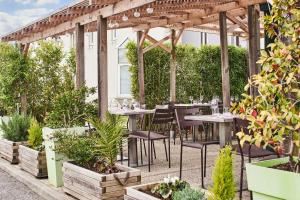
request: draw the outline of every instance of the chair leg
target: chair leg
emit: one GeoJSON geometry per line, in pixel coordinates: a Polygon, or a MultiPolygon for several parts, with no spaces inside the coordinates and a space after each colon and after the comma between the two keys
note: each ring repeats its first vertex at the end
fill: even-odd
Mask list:
{"type": "Polygon", "coordinates": [[[204,187],[204,175],[203,170],[204,172],[203,167],[204,164],[203,159],[203,147],[201,150],[201,185],[203,189],[204,187]]]}
{"type": "Polygon", "coordinates": [[[240,188],[239,195],[239,199],[242,200],[243,185],[243,178],[244,168],[243,170],[244,166],[244,159],[242,158],[241,168],[240,181],[240,188]]]}
{"type": "Polygon", "coordinates": [[[204,149],[205,147],[204,151],[205,149],[204,156],[204,177],[206,177],[206,172],[207,158],[207,145],[205,145],[204,149]]]}
{"type": "Polygon", "coordinates": [[[183,151],[183,147],[181,144],[180,151],[180,173],[179,177],[181,180],[182,176],[182,159],[183,151]]]}
{"type": "Polygon", "coordinates": [[[143,140],[144,148],[145,155],[147,158],[147,150],[146,149],[145,140],[143,140]]]}
{"type": "Polygon", "coordinates": [[[152,141],[152,146],[154,154],[154,158],[156,159],[157,158],[156,155],[156,151],[154,141],[152,141]]]}
{"type": "Polygon", "coordinates": [[[143,147],[142,140],[140,140],[140,151],[141,161],[141,165],[143,165],[143,147]]]}
{"type": "Polygon", "coordinates": [[[153,162],[152,155],[152,147],[151,142],[152,141],[148,140],[148,170],[150,173],[151,158],[152,160],[153,162]]]}
{"type": "Polygon", "coordinates": [[[168,162],[168,154],[166,144],[165,138],[163,141],[165,149],[166,159],[168,162]]]}
{"type": "Polygon", "coordinates": [[[171,140],[169,137],[168,141],[168,145],[169,159],[169,168],[171,168],[171,160],[170,147],[170,140],[171,140]]]}

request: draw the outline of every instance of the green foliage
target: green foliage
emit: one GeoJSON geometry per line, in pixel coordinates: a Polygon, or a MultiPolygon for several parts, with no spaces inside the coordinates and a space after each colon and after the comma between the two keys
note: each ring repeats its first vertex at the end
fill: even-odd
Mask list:
{"type": "Polygon", "coordinates": [[[95,149],[96,143],[96,139],[95,135],[91,134],[92,135],[83,135],[69,134],[65,132],[62,131],[60,132],[55,133],[55,137],[57,140],[57,144],[55,148],[55,151],[63,154],[73,161],[78,165],[89,169],[93,169],[95,164],[100,160],[98,155],[96,154],[95,149]]]}
{"type": "MultiPolygon", "coordinates": [[[[177,101],[182,102],[188,102],[191,95],[194,99],[199,99],[200,95],[204,96],[205,100],[210,100],[214,94],[222,97],[221,65],[220,47],[216,46],[205,46],[198,48],[186,45],[178,45],[176,49],[177,69],[177,86],[176,90],[177,97],[177,101]]],[[[169,99],[170,69],[170,54],[158,47],[148,52],[144,55],[145,69],[145,98],[147,105],[151,108],[158,104],[166,103],[169,99]]],[[[231,92],[231,96],[240,96],[247,81],[247,51],[243,48],[229,46],[229,53],[230,74],[231,92]]],[[[132,85],[131,90],[134,98],[138,100],[138,80],[137,53],[136,44],[130,41],[127,45],[128,52],[127,56],[131,65],[130,69],[132,85]]],[[[145,43],[145,47],[150,44],[145,43]]]]}
{"type": "Polygon", "coordinates": [[[31,148],[36,149],[42,149],[43,138],[42,137],[42,128],[35,118],[32,118],[30,122],[30,126],[28,130],[28,144],[31,148]]]}
{"type": "Polygon", "coordinates": [[[107,112],[106,115],[106,120],[104,121],[94,120],[90,120],[91,125],[96,129],[97,140],[96,149],[95,149],[106,164],[106,173],[113,173],[115,169],[115,165],[117,161],[117,155],[119,154],[120,148],[122,144],[123,134],[123,130],[122,121],[120,116],[113,115],[107,112]]]}
{"type": "Polygon", "coordinates": [[[232,150],[230,146],[226,146],[225,148],[221,149],[220,153],[215,163],[215,167],[213,173],[213,188],[211,189],[212,195],[210,198],[212,200],[233,200],[235,197],[236,191],[233,172],[233,163],[232,150]]]}
{"type": "Polygon", "coordinates": [[[20,96],[27,93],[27,87],[29,83],[29,73],[31,65],[32,64],[30,60],[22,55],[18,46],[5,43],[0,43],[0,103],[0,108],[3,110],[8,112],[9,115],[15,113],[20,105],[20,96]]]}
{"type": "Polygon", "coordinates": [[[164,199],[169,200],[171,200],[174,193],[178,191],[181,191],[190,186],[186,181],[181,180],[177,177],[172,177],[172,178],[168,176],[167,178],[164,178],[164,182],[157,185],[151,190],[152,193],[158,195],[164,199]]]}
{"type": "Polygon", "coordinates": [[[0,126],[3,132],[3,137],[8,140],[15,142],[18,142],[27,141],[28,137],[28,129],[30,125],[30,118],[22,115],[18,115],[16,114],[12,116],[11,120],[7,123],[5,123],[2,119],[2,123],[0,126]]]}
{"type": "MultiPolygon", "coordinates": [[[[274,0],[272,12],[270,16],[264,17],[265,28],[270,37],[275,37],[274,43],[269,45],[269,51],[262,51],[259,63],[263,66],[260,73],[252,77],[250,82],[245,89],[247,90],[251,87],[256,89],[259,95],[254,97],[250,96],[247,92],[243,94],[244,99],[239,105],[233,105],[233,110],[251,122],[248,128],[252,131],[253,135],[247,137],[243,132],[237,133],[242,142],[248,141],[254,143],[258,146],[264,145],[265,147],[270,143],[275,143],[277,152],[282,154],[283,150],[281,148],[282,144],[287,137],[294,138],[293,143],[299,146],[299,139],[295,139],[300,132],[300,87],[299,83],[300,71],[300,22],[299,20],[300,16],[299,1],[295,0],[282,1],[278,0],[274,0]]],[[[290,151],[286,148],[285,153],[289,155],[293,164],[293,156],[292,158],[293,146],[290,151]]],[[[298,163],[298,172],[300,170],[300,157],[298,163]]],[[[295,172],[297,167],[292,167],[295,172]]]]}
{"type": "Polygon", "coordinates": [[[45,121],[47,125],[52,128],[57,128],[64,127],[66,128],[76,126],[84,126],[85,119],[92,117],[96,115],[95,111],[96,111],[95,105],[91,103],[86,103],[85,100],[89,95],[95,93],[95,89],[88,89],[87,87],[83,87],[77,90],[73,89],[68,90],[68,88],[61,93],[54,97],[52,104],[52,109],[49,114],[46,118],[45,121]]]}
{"type": "Polygon", "coordinates": [[[117,161],[117,156],[119,152],[123,134],[122,133],[122,122],[121,118],[113,115],[107,114],[105,123],[97,120],[88,120],[91,122],[92,126],[96,128],[96,131],[88,134],[82,135],[68,134],[64,132],[58,132],[54,135],[57,139],[58,144],[56,147],[55,151],[62,153],[72,160],[77,164],[81,166],[98,172],[111,174],[110,173],[120,172],[115,165],[117,161]]]}
{"type": "Polygon", "coordinates": [[[187,187],[181,191],[179,191],[175,192],[172,198],[172,200],[206,200],[205,193],[204,193],[197,189],[189,188],[191,187],[187,187]]]}

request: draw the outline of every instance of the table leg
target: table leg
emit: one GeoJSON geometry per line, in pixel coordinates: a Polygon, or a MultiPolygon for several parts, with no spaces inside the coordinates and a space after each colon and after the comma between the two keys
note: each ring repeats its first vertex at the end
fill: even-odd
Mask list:
{"type": "MultiPolygon", "coordinates": [[[[130,158],[129,163],[130,161],[129,166],[137,166],[138,162],[137,147],[137,139],[134,139],[132,138],[128,140],[128,153],[130,158]]],[[[136,116],[134,115],[130,115],[129,118],[129,124],[128,128],[130,132],[136,131],[137,129],[137,123],[136,116]]]]}
{"type": "Polygon", "coordinates": [[[219,123],[219,131],[220,147],[222,148],[226,146],[227,144],[231,144],[231,123],[219,123]]]}

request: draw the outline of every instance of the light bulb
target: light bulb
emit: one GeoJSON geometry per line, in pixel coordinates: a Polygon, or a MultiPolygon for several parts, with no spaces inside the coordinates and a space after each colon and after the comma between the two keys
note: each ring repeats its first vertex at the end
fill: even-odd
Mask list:
{"type": "Polygon", "coordinates": [[[134,13],[134,17],[136,17],[137,18],[141,16],[140,12],[136,11],[134,13]]]}
{"type": "Polygon", "coordinates": [[[152,7],[148,7],[146,10],[148,14],[152,14],[154,10],[152,7]]]}
{"type": "Polygon", "coordinates": [[[122,18],[123,21],[128,21],[128,16],[124,15],[122,18]]]}
{"type": "Polygon", "coordinates": [[[108,25],[110,27],[108,28],[113,28],[114,26],[114,25],[111,20],[108,25]]]}

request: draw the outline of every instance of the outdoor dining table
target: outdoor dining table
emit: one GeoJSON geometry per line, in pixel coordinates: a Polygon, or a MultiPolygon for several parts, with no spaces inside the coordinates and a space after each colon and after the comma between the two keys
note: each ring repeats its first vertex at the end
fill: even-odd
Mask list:
{"type": "Polygon", "coordinates": [[[175,104],[174,107],[177,108],[188,108],[195,107],[193,108],[198,107],[209,107],[212,105],[209,103],[191,103],[189,104],[175,104]]]}
{"type": "MultiPolygon", "coordinates": [[[[152,114],[156,111],[154,110],[155,109],[151,110],[136,108],[134,110],[130,109],[111,108],[109,111],[111,114],[123,116],[128,116],[128,130],[131,132],[133,132],[137,130],[137,116],[147,114],[152,114]]],[[[130,166],[134,167],[136,166],[138,162],[137,147],[137,139],[131,138],[130,138],[128,142],[128,152],[130,159],[129,167],[130,166]]]]}
{"type": "Polygon", "coordinates": [[[220,142],[220,146],[223,147],[227,144],[231,144],[232,130],[232,125],[234,118],[238,117],[237,116],[230,114],[220,114],[216,115],[199,115],[185,116],[185,120],[189,120],[206,122],[215,123],[218,125],[219,138],[220,142]]]}

